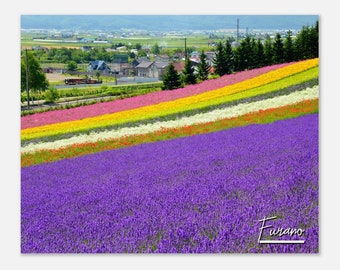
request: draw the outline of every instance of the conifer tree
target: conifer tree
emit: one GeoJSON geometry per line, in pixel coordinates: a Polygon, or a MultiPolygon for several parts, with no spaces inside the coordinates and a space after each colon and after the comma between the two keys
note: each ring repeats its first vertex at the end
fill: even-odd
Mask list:
{"type": "Polygon", "coordinates": [[[234,54],[232,49],[231,44],[229,40],[227,40],[225,44],[225,54],[226,70],[226,74],[231,74],[234,69],[234,54]]]}
{"type": "Polygon", "coordinates": [[[276,33],[274,42],[273,47],[273,62],[276,63],[283,63],[284,61],[284,48],[282,39],[280,33],[276,33]]]}
{"type": "Polygon", "coordinates": [[[216,49],[215,56],[213,60],[213,64],[215,71],[215,73],[221,76],[225,75],[227,73],[226,56],[224,47],[222,43],[223,42],[219,42],[216,49]]]}
{"type": "Polygon", "coordinates": [[[298,60],[303,60],[307,59],[312,58],[311,49],[310,29],[309,26],[303,26],[302,30],[299,33],[296,38],[295,43],[295,48],[297,59],[298,60]]]}
{"type": "Polygon", "coordinates": [[[319,25],[318,20],[315,24],[315,26],[311,28],[310,33],[310,37],[311,47],[310,45],[311,53],[311,58],[315,58],[319,57],[319,25]]]}
{"type": "Polygon", "coordinates": [[[287,32],[287,36],[285,40],[284,41],[284,62],[290,62],[294,61],[294,52],[292,36],[292,32],[290,30],[287,32]]]}
{"type": "Polygon", "coordinates": [[[206,56],[203,49],[200,55],[200,61],[198,65],[198,78],[203,81],[208,79],[210,68],[210,66],[206,59],[206,56]]]}
{"type": "Polygon", "coordinates": [[[267,36],[265,41],[264,48],[264,60],[265,66],[272,65],[273,63],[273,49],[272,42],[269,36],[267,36]]]}
{"type": "Polygon", "coordinates": [[[265,66],[264,55],[264,47],[262,43],[261,39],[257,39],[255,46],[254,52],[255,50],[254,57],[255,67],[257,67],[257,68],[265,66]]]}
{"type": "Polygon", "coordinates": [[[184,85],[185,84],[195,84],[197,79],[195,74],[194,73],[194,67],[193,67],[189,58],[188,56],[186,59],[184,68],[182,72],[183,76],[182,76],[184,85]]]}
{"type": "Polygon", "coordinates": [[[163,85],[162,89],[165,90],[172,90],[181,87],[180,77],[178,73],[175,69],[173,64],[171,63],[170,63],[167,68],[165,73],[163,76],[163,85]]]}
{"type": "Polygon", "coordinates": [[[236,51],[237,57],[236,70],[239,71],[245,70],[253,67],[254,63],[253,56],[254,58],[254,52],[252,46],[252,42],[249,36],[248,36],[240,42],[240,46],[237,47],[236,51]]]}

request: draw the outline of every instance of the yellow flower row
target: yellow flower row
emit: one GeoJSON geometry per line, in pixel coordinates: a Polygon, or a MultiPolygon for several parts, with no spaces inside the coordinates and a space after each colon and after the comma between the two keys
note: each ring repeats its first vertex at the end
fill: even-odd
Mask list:
{"type": "Polygon", "coordinates": [[[229,102],[251,97],[276,91],[301,83],[305,82],[318,77],[319,73],[318,67],[315,67],[308,70],[288,77],[274,82],[250,89],[233,94],[214,99],[213,104],[207,104],[207,106],[212,105],[216,105],[229,102]]]}
{"type": "Polygon", "coordinates": [[[207,92],[192,96],[171,101],[143,107],[131,110],[93,117],[80,120],[65,122],[25,129],[21,131],[21,139],[25,140],[66,133],[75,132],[117,124],[147,119],[152,118],[196,108],[201,108],[208,105],[213,105],[215,100],[219,100],[229,95],[241,92],[271,83],[312,68],[318,66],[318,59],[313,59],[300,62],[275,70],[269,72],[248,80],[207,92]]]}

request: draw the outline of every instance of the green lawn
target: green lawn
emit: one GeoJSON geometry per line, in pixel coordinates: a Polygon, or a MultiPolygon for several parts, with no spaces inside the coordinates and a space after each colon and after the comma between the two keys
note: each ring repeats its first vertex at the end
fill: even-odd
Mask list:
{"type": "MultiPolygon", "coordinates": [[[[123,38],[119,38],[108,40],[115,44],[120,43],[126,44],[130,44],[134,45],[138,43],[142,45],[148,45],[152,46],[156,43],[163,48],[184,48],[184,36],[166,36],[164,37],[143,37],[123,38]]],[[[79,48],[85,45],[96,47],[110,48],[112,44],[108,43],[107,44],[93,43],[76,43],[60,42],[56,42],[34,41],[33,39],[26,37],[21,40],[21,47],[28,47],[37,46],[39,45],[45,47],[60,47],[79,48]]],[[[198,49],[206,49],[210,40],[207,36],[201,35],[196,36],[187,36],[187,47],[194,47],[198,49]]]]}

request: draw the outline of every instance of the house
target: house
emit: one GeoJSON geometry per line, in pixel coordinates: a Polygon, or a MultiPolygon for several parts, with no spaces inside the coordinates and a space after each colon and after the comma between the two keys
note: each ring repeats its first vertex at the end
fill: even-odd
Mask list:
{"type": "Polygon", "coordinates": [[[109,42],[106,40],[94,40],[93,43],[102,44],[106,44],[109,42]]]}
{"type": "Polygon", "coordinates": [[[151,62],[151,60],[146,56],[141,56],[143,57],[140,57],[136,60],[140,63],[143,62],[151,62]]]}
{"type": "Polygon", "coordinates": [[[155,77],[153,76],[152,75],[152,71],[151,73],[152,66],[154,62],[148,61],[144,61],[142,62],[141,62],[136,66],[137,76],[146,77],[155,77]]]}
{"type": "Polygon", "coordinates": [[[234,41],[231,43],[231,47],[234,48],[238,47],[240,44],[238,41],[234,41]]]}
{"type": "Polygon", "coordinates": [[[208,47],[216,47],[217,45],[217,43],[213,41],[209,41],[208,43],[208,47]]]}
{"type": "Polygon", "coordinates": [[[47,52],[50,50],[46,47],[44,47],[37,45],[39,46],[34,46],[33,45],[32,50],[39,51],[39,50],[47,52]]]}
{"type": "Polygon", "coordinates": [[[110,68],[104,61],[98,60],[94,61],[90,61],[88,66],[87,69],[88,72],[97,71],[109,73],[111,72],[111,70],[110,68]]]}
{"type": "Polygon", "coordinates": [[[125,76],[129,76],[134,73],[134,68],[133,64],[127,63],[112,63],[111,66],[111,71],[119,75],[125,76]]]}
{"type": "Polygon", "coordinates": [[[82,40],[81,38],[79,42],[84,43],[93,43],[95,39],[93,38],[82,38],[82,40]]]}
{"type": "Polygon", "coordinates": [[[162,80],[163,75],[164,75],[166,67],[170,64],[167,62],[158,62],[150,61],[146,61],[138,64],[135,69],[136,71],[137,76],[144,77],[155,78],[159,78],[157,79],[162,80]]]}
{"type": "Polygon", "coordinates": [[[174,52],[173,59],[175,61],[181,60],[185,59],[185,54],[182,52],[176,52],[175,54],[174,52]]]}
{"type": "Polygon", "coordinates": [[[192,57],[188,60],[190,60],[192,66],[194,66],[194,67],[198,65],[200,61],[200,58],[199,57],[195,58],[196,57],[192,57]]]}
{"type": "Polygon", "coordinates": [[[190,54],[190,58],[199,58],[200,53],[198,51],[194,51],[190,54]]]}
{"type": "Polygon", "coordinates": [[[212,51],[209,51],[205,52],[205,53],[207,61],[208,60],[213,60],[215,57],[216,52],[212,51]]]}
{"type": "Polygon", "coordinates": [[[119,46],[121,47],[117,47],[116,50],[119,51],[127,51],[127,47],[125,46],[119,46]]]}
{"type": "Polygon", "coordinates": [[[154,58],[155,62],[169,62],[170,58],[168,55],[159,55],[154,58]]]}
{"type": "Polygon", "coordinates": [[[91,46],[83,46],[80,48],[82,51],[89,52],[90,52],[92,48],[91,46]]]}
{"type": "Polygon", "coordinates": [[[158,77],[159,80],[162,80],[167,67],[169,64],[169,62],[164,60],[160,62],[154,62],[154,66],[156,67],[157,71],[157,76],[154,77],[158,77]]]}
{"type": "Polygon", "coordinates": [[[147,53],[149,53],[151,50],[151,45],[143,45],[141,49],[143,51],[147,53]]]}
{"type": "Polygon", "coordinates": [[[185,64],[184,62],[174,62],[173,65],[175,69],[178,73],[181,73],[184,68],[185,64]]]}
{"type": "Polygon", "coordinates": [[[138,50],[136,49],[132,49],[131,48],[130,53],[132,53],[137,56],[138,54],[138,50]]]}

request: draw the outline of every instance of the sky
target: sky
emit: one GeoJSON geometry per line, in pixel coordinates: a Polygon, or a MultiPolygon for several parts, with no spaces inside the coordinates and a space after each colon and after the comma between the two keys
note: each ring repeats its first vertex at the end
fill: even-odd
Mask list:
{"type": "Polygon", "coordinates": [[[133,29],[155,31],[172,31],[195,30],[205,30],[232,29],[236,28],[237,20],[241,29],[247,28],[252,29],[291,29],[289,30],[300,29],[306,25],[310,26],[315,24],[318,19],[318,15],[241,15],[194,15],[188,14],[186,15],[101,15],[21,15],[21,27],[24,29],[58,29],[81,30],[105,30],[110,31],[124,29],[133,29]]]}

